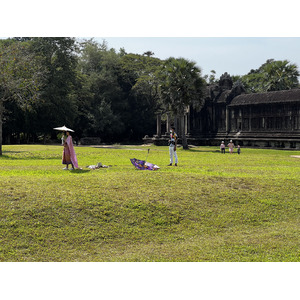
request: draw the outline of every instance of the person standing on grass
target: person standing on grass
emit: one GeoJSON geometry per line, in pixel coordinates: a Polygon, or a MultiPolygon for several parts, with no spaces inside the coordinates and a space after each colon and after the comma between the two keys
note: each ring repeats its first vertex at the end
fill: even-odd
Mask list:
{"type": "Polygon", "coordinates": [[[77,159],[74,148],[73,144],[72,137],[68,131],[66,133],[67,138],[65,140],[65,136],[63,134],[64,141],[63,145],[64,147],[63,151],[62,164],[64,164],[67,166],[63,169],[65,170],[69,170],[68,166],[69,166],[70,163],[72,167],[71,170],[74,170],[74,168],[79,168],[77,159]]]}
{"type": "Polygon", "coordinates": [[[239,144],[237,147],[237,153],[240,154],[241,153],[241,149],[239,144]]]}
{"type": "Polygon", "coordinates": [[[234,144],[232,140],[229,141],[231,142],[227,145],[229,148],[229,153],[231,153],[232,155],[234,148],[234,144]]]}
{"type": "Polygon", "coordinates": [[[169,166],[172,166],[173,162],[173,155],[175,158],[175,166],[177,166],[178,162],[177,151],[176,153],[177,147],[177,134],[175,132],[175,128],[173,127],[171,127],[170,135],[169,146],[170,162],[169,166]]]}
{"type": "Polygon", "coordinates": [[[222,141],[220,147],[221,153],[225,154],[225,146],[224,141],[222,141]]]}

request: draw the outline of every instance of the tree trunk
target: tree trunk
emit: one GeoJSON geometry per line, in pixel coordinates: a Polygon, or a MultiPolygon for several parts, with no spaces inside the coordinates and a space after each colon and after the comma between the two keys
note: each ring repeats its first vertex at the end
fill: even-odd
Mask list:
{"type": "Polygon", "coordinates": [[[187,142],[186,134],[185,121],[184,113],[183,112],[180,116],[181,130],[182,143],[183,149],[189,149],[187,142]]]}
{"type": "Polygon", "coordinates": [[[161,137],[161,114],[159,114],[161,113],[157,114],[157,136],[160,137],[161,137]]]}

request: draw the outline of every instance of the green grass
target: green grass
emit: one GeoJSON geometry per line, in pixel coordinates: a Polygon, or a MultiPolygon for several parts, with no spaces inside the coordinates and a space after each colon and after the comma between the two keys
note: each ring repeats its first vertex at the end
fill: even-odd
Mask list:
{"type": "Polygon", "coordinates": [[[146,159],[148,146],[117,146],[113,148],[75,147],[81,170],[63,171],[61,162],[62,146],[15,145],[3,147],[3,155],[0,159],[0,261],[208,261],[290,261],[300,261],[300,158],[290,157],[300,152],[253,149],[242,149],[241,155],[220,154],[216,147],[199,147],[188,150],[178,149],[179,167],[168,167],[169,159],[168,148],[151,146],[147,161],[155,163],[162,168],[157,171],[145,171],[135,170],[128,158],[146,159]],[[85,166],[100,162],[111,167],[107,169],[90,170],[85,166]]]}

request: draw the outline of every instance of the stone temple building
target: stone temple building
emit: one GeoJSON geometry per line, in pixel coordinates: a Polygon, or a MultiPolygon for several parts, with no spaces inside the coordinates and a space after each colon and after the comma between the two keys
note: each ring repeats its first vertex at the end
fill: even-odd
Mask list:
{"type": "MultiPolygon", "coordinates": [[[[186,110],[183,123],[176,119],[171,121],[168,117],[164,128],[168,132],[170,123],[175,124],[176,130],[180,135],[184,131],[187,138],[188,144],[199,145],[219,145],[223,139],[227,144],[230,139],[237,145],[248,147],[256,147],[296,149],[300,149],[300,89],[295,89],[271,92],[246,94],[242,84],[238,82],[233,85],[232,79],[229,74],[225,73],[221,77],[218,84],[208,86],[204,104],[201,110],[197,111],[190,107],[186,110]]],[[[157,116],[157,133],[152,140],[156,145],[165,145],[169,134],[161,135],[161,115],[157,116]]]]}

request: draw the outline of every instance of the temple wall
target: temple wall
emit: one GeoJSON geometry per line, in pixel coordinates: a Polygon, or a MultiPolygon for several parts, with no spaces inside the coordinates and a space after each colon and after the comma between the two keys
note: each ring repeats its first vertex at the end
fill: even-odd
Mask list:
{"type": "MultiPolygon", "coordinates": [[[[300,149],[300,89],[256,94],[246,94],[241,85],[232,85],[230,76],[226,73],[221,76],[219,85],[214,85],[208,88],[204,106],[200,111],[195,111],[191,106],[182,123],[174,121],[180,139],[183,123],[188,143],[195,145],[208,145],[215,146],[220,145],[222,140],[228,141],[231,139],[237,144],[248,147],[281,148],[279,149],[300,149]]],[[[163,145],[167,144],[167,136],[161,135],[159,127],[157,131],[158,135],[152,140],[158,145],[163,145]]]]}
{"type": "Polygon", "coordinates": [[[210,116],[213,110],[209,109],[205,110],[200,113],[195,113],[191,116],[193,124],[192,125],[191,135],[189,137],[188,142],[195,145],[219,145],[222,140],[226,140],[233,139],[236,143],[242,146],[251,147],[276,148],[285,149],[300,149],[300,100],[299,103],[283,103],[271,104],[225,107],[222,105],[215,105],[214,109],[215,115],[215,126],[207,130],[208,124],[212,119],[210,116]],[[202,125],[199,119],[205,120],[206,124],[202,125]],[[225,125],[228,121],[228,126],[225,125]]]}
{"type": "Polygon", "coordinates": [[[231,128],[230,132],[235,132],[242,131],[243,133],[248,132],[265,132],[266,134],[270,134],[270,132],[280,132],[288,135],[296,133],[300,133],[300,103],[293,103],[289,104],[276,104],[268,105],[266,104],[262,105],[239,107],[235,107],[231,108],[230,119],[231,128]]]}

